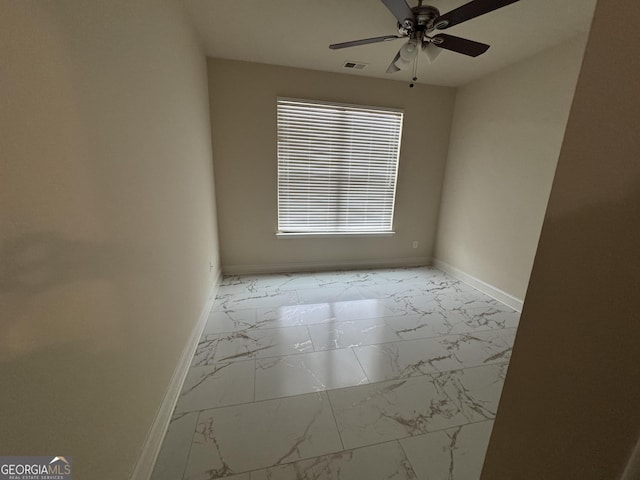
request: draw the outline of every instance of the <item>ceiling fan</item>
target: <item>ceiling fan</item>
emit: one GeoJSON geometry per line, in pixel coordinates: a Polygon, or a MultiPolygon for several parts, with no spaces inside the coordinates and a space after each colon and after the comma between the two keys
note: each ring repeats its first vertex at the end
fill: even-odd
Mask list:
{"type": "Polygon", "coordinates": [[[339,49],[362,45],[389,41],[404,38],[409,39],[400,49],[387,69],[386,73],[394,73],[407,68],[414,62],[414,82],[417,65],[419,51],[424,50],[431,62],[440,54],[443,49],[474,57],[481,55],[488,50],[489,45],[455,36],[442,33],[431,35],[435,30],[443,30],[513,3],[519,0],[473,0],[447,13],[441,15],[438,9],[432,6],[422,4],[420,0],[418,6],[410,8],[405,0],[380,0],[398,21],[399,35],[388,35],[334,44],[329,45],[329,49],[339,49]]]}

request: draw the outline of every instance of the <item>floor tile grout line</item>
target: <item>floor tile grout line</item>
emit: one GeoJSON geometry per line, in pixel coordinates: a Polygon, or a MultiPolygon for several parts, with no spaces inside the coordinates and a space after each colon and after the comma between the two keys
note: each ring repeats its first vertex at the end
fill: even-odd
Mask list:
{"type": "MultiPolygon", "coordinates": [[[[219,332],[211,332],[210,335],[225,334],[230,334],[250,330],[257,331],[299,327],[303,326],[322,325],[329,325],[338,323],[357,322],[361,322],[369,320],[378,320],[383,321],[410,318],[415,319],[419,319],[428,315],[439,314],[445,316],[445,321],[447,313],[455,313],[457,309],[449,309],[441,308],[440,310],[424,311],[419,313],[414,312],[402,314],[391,313],[393,314],[349,318],[343,319],[339,319],[335,317],[329,318],[322,321],[315,321],[307,323],[302,323],[290,325],[278,325],[263,327],[258,327],[259,322],[257,321],[252,325],[250,325],[245,328],[238,329],[219,332]]],[[[520,316],[517,312],[511,312],[499,311],[498,313],[520,316]]],[[[467,310],[476,310],[485,309],[488,307],[467,307],[467,310]]],[[[236,312],[232,310],[220,311],[220,313],[236,312]]],[[[381,300],[379,299],[368,299],[371,300],[381,300]]],[[[499,327],[502,328],[510,328],[508,327],[499,327]]]]}
{"type": "Polygon", "coordinates": [[[360,359],[355,351],[355,349],[354,348],[350,348],[352,351],[359,365],[368,381],[368,386],[376,382],[371,382],[371,380],[368,375],[366,370],[364,368],[360,359]]]}
{"type": "Polygon", "coordinates": [[[254,279],[252,280],[246,280],[255,282],[270,278],[280,278],[285,277],[287,281],[296,276],[304,278],[312,277],[351,275],[363,274],[374,277],[379,276],[387,282],[394,279],[385,278],[383,275],[393,274],[408,271],[416,271],[415,275],[410,278],[413,279],[417,276],[421,277],[428,276],[427,278],[438,277],[442,277],[450,281],[461,283],[467,283],[454,277],[449,273],[431,264],[408,267],[403,266],[397,267],[390,267],[350,268],[342,269],[314,270],[311,268],[306,271],[261,273],[247,274],[223,275],[221,286],[231,286],[242,285],[241,278],[254,279]],[[240,283],[224,283],[226,279],[236,279],[240,283]]]}
{"type": "MultiPolygon", "coordinates": [[[[298,307],[310,305],[319,305],[329,303],[342,303],[362,301],[373,300],[392,300],[394,297],[399,298],[415,298],[436,297],[439,295],[447,295],[447,293],[439,292],[425,292],[417,295],[408,295],[397,297],[397,293],[391,293],[386,296],[373,298],[370,296],[365,296],[355,299],[338,299],[330,302],[319,299],[313,303],[303,303],[297,298],[297,303],[291,304],[288,303],[269,306],[258,306],[233,308],[233,306],[219,309],[214,305],[212,309],[212,314],[218,312],[227,312],[231,311],[236,312],[245,311],[255,309],[263,309],[287,307],[298,307]]],[[[483,302],[487,303],[494,308],[498,308],[506,313],[513,313],[518,314],[520,313],[505,304],[496,305],[497,300],[490,298],[488,300],[482,299],[473,300],[472,302],[483,302]],[[504,306],[509,310],[502,310],[504,306]]],[[[470,306],[469,309],[474,309],[487,308],[482,306],[470,306]]],[[[298,296],[296,291],[288,291],[294,293],[298,296]]]]}
{"type": "MultiPolygon", "coordinates": [[[[518,326],[513,327],[504,327],[492,329],[475,330],[473,331],[462,333],[454,333],[430,337],[423,337],[407,339],[403,339],[377,343],[360,345],[353,347],[337,348],[333,349],[317,350],[310,352],[295,352],[282,355],[273,355],[257,357],[251,357],[242,360],[238,360],[238,362],[250,360],[251,358],[260,359],[268,359],[291,356],[340,350],[344,350],[350,348],[358,348],[392,344],[431,339],[438,339],[446,337],[470,335],[478,333],[482,333],[508,331],[514,330],[517,331],[518,326]]],[[[236,363],[233,361],[228,362],[214,362],[210,364],[200,365],[195,365],[191,363],[189,368],[211,366],[217,363],[236,363]]],[[[307,329],[313,348],[313,343],[308,328],[307,329]]],[[[280,328],[274,328],[272,329],[258,329],[261,330],[277,330],[280,328]]],[[[309,327],[306,325],[300,325],[294,327],[309,327]]],[[[236,333],[243,332],[243,330],[236,332],[229,332],[232,333],[236,333]]],[[[280,327],[283,328],[295,328],[293,327],[280,327]]],[[[222,334],[209,334],[212,335],[224,335],[222,334]]]]}
{"type": "Polygon", "coordinates": [[[397,441],[409,439],[421,436],[440,432],[456,428],[463,428],[467,426],[487,422],[495,422],[495,417],[493,418],[487,418],[480,420],[467,422],[462,424],[449,426],[432,430],[416,435],[409,435],[395,439],[397,441]]]}
{"type": "MultiPolygon", "coordinates": [[[[482,365],[477,365],[450,370],[447,370],[404,377],[394,378],[371,382],[366,384],[359,384],[326,389],[294,394],[251,401],[204,408],[199,410],[192,410],[181,412],[179,414],[196,413],[201,413],[205,411],[227,408],[264,402],[277,400],[281,400],[308,395],[327,393],[337,391],[368,386],[369,387],[388,382],[416,380],[425,377],[431,376],[431,377],[460,372],[471,369],[491,367],[501,365],[508,365],[510,361],[505,361],[482,365]]],[[[451,400],[450,395],[444,394],[451,400]]]]}
{"type": "MultiPolygon", "coordinates": [[[[350,288],[359,289],[373,289],[399,285],[401,292],[417,288],[426,294],[437,295],[444,290],[453,290],[457,293],[475,293],[492,299],[506,306],[509,306],[482,291],[460,280],[436,277],[415,278],[405,282],[401,281],[392,282],[388,280],[383,282],[350,280],[319,284],[294,286],[288,285],[268,285],[254,286],[255,290],[241,290],[233,292],[218,292],[214,300],[221,300],[229,297],[264,293],[265,295],[300,291],[307,292],[311,290],[315,290],[326,293],[333,289],[341,289],[350,288]],[[432,285],[431,289],[424,290],[425,285],[432,285]]],[[[221,285],[221,290],[227,289],[228,285],[221,285]]]]}
{"type": "MultiPolygon", "coordinates": [[[[342,320],[338,320],[334,318],[328,319],[325,321],[308,323],[304,323],[293,325],[272,326],[259,328],[261,327],[250,326],[246,328],[221,332],[212,332],[208,335],[229,334],[246,331],[247,330],[259,331],[285,328],[289,328],[307,326],[324,325],[337,323],[360,322],[371,320],[382,319],[390,317],[378,317],[368,317],[342,320]]],[[[397,316],[393,316],[393,318],[397,318],[397,316]]]]}
{"type": "Polygon", "coordinates": [[[299,297],[297,289],[294,289],[295,296],[296,298],[297,304],[300,304],[300,297],[299,297]]]}
{"type": "Polygon", "coordinates": [[[203,412],[199,411],[197,416],[196,423],[196,427],[195,427],[192,435],[191,436],[191,441],[189,445],[189,449],[183,470],[182,475],[180,478],[184,480],[191,455],[195,437],[202,413],[203,412]]]}
{"type": "MultiPolygon", "coordinates": [[[[402,444],[403,443],[399,441],[402,439],[398,439],[394,440],[396,441],[404,456],[406,460],[409,464],[417,480],[419,478],[416,472],[416,470],[405,450],[402,444]]],[[[425,435],[427,434],[423,434],[421,435],[425,435]]]]}
{"type": "Polygon", "coordinates": [[[325,391],[325,392],[329,405],[336,429],[337,432],[339,437],[342,448],[341,452],[345,452],[344,442],[342,438],[342,434],[338,425],[337,419],[333,407],[329,393],[329,391],[325,391]]]}
{"type": "MultiPolygon", "coordinates": [[[[214,313],[222,313],[256,311],[256,321],[254,325],[258,325],[257,316],[257,310],[264,309],[288,307],[298,307],[322,305],[328,303],[342,303],[340,302],[324,302],[320,303],[299,304],[289,305],[282,305],[271,307],[253,307],[237,309],[233,309],[213,310],[209,317],[212,317],[214,313]]],[[[347,321],[356,321],[377,318],[402,317],[408,315],[398,315],[392,314],[383,316],[366,317],[343,320],[339,320],[334,318],[323,322],[315,322],[310,324],[325,323],[332,321],[340,322],[347,321]]],[[[445,314],[453,309],[448,309],[438,306],[438,310],[421,312],[422,316],[436,313],[445,314]]],[[[495,306],[490,304],[486,306],[472,306],[466,308],[469,310],[475,310],[495,308],[495,306]]],[[[372,300],[380,300],[378,301],[390,300],[393,295],[389,297],[379,298],[367,298],[360,300],[351,300],[350,302],[372,300]]],[[[520,317],[519,313],[511,309],[511,311],[499,310],[499,313],[515,314],[520,317]]],[[[284,328],[292,326],[301,326],[299,325],[287,325],[273,328],[284,328]]],[[[406,298],[423,297],[424,295],[419,296],[401,297],[406,298]]],[[[477,300],[481,302],[489,303],[491,301],[477,300]]],[[[344,303],[349,302],[345,299],[344,303]]],[[[418,313],[413,314],[418,316],[418,313]]]]}
{"type": "Polygon", "coordinates": [[[254,364],[253,387],[253,398],[252,402],[256,402],[256,391],[257,375],[258,361],[255,357],[253,360],[254,364]]]}
{"type": "MultiPolygon", "coordinates": [[[[400,441],[424,436],[456,428],[463,428],[467,426],[488,422],[494,422],[494,419],[485,419],[478,421],[470,422],[459,425],[455,425],[422,433],[415,435],[410,435],[402,437],[384,440],[382,441],[350,448],[343,448],[343,450],[323,454],[310,457],[301,458],[278,464],[239,472],[234,472],[233,475],[241,475],[245,474],[293,464],[299,462],[309,461],[315,459],[323,457],[327,457],[338,454],[389,444],[398,443],[402,451],[410,464],[411,464],[400,441]]],[[[223,479],[226,477],[220,477],[223,479]]]]}
{"type": "Polygon", "coordinates": [[[287,282],[291,281],[295,277],[309,280],[305,283],[310,283],[314,282],[319,285],[318,281],[327,281],[336,278],[349,277],[353,278],[355,275],[357,280],[368,281],[384,280],[387,283],[392,281],[397,283],[421,280],[427,278],[440,277],[450,281],[464,283],[460,280],[455,278],[448,273],[434,266],[423,265],[415,268],[417,270],[421,270],[406,280],[389,278],[388,274],[403,272],[412,268],[400,267],[391,271],[385,268],[379,268],[375,267],[364,269],[351,269],[343,270],[339,269],[321,270],[309,270],[305,272],[286,272],[251,274],[242,274],[229,276],[225,275],[228,278],[236,278],[238,282],[230,284],[221,284],[224,286],[231,286],[244,285],[241,281],[244,277],[246,282],[256,282],[260,280],[271,280],[272,282],[280,280],[287,282]]]}
{"type": "Polygon", "coordinates": [[[313,351],[313,353],[317,353],[320,351],[316,350],[315,345],[313,339],[311,335],[311,332],[309,328],[309,325],[306,325],[306,328],[309,339],[310,340],[313,351]]]}
{"type": "Polygon", "coordinates": [[[345,451],[349,451],[393,442],[399,442],[403,440],[419,437],[441,432],[447,430],[464,427],[471,425],[487,422],[494,422],[496,418],[488,418],[486,419],[463,423],[464,424],[453,425],[428,431],[423,432],[416,435],[406,435],[401,437],[393,438],[388,439],[370,444],[362,445],[355,447],[345,448],[344,452],[345,451]]]}
{"type": "MultiPolygon", "coordinates": [[[[424,279],[413,279],[407,282],[394,282],[392,283],[388,281],[376,283],[369,280],[357,281],[359,280],[352,280],[329,282],[320,284],[320,283],[305,285],[293,286],[293,288],[286,288],[288,285],[270,286],[266,286],[258,287],[258,291],[261,288],[266,288],[267,291],[283,291],[303,290],[303,291],[316,289],[327,290],[333,288],[351,287],[356,288],[373,288],[383,286],[390,284],[395,285],[411,286],[416,285],[423,285],[426,280],[434,280],[426,278],[424,279]]],[[[238,295],[252,292],[246,292],[228,293],[222,293],[222,295],[238,295]]],[[[221,285],[221,288],[233,286],[231,285],[221,285]]],[[[452,281],[455,283],[464,283],[460,281],[452,281]]],[[[444,279],[445,282],[453,282],[450,280],[444,279]]]]}
{"type": "MultiPolygon", "coordinates": [[[[509,327],[491,328],[460,333],[452,333],[443,335],[394,340],[375,343],[366,343],[359,345],[340,348],[332,348],[317,350],[314,348],[313,352],[294,352],[285,354],[256,357],[254,358],[262,359],[282,357],[312,353],[316,353],[340,350],[344,350],[348,348],[355,348],[368,347],[380,345],[385,345],[424,340],[434,340],[446,337],[471,335],[476,334],[480,334],[492,332],[498,332],[516,330],[517,332],[518,326],[513,327],[509,327]]],[[[309,329],[307,329],[313,347],[313,341],[311,337],[309,329]]],[[[195,365],[191,364],[190,368],[198,366],[206,366],[204,365],[195,365]]],[[[309,327],[309,325],[301,325],[300,327],[309,327]]],[[[229,332],[232,333],[244,332],[242,330],[237,332],[229,332]]],[[[226,363],[224,362],[213,362],[216,363],[226,363]]],[[[294,328],[292,327],[282,327],[285,328],[294,328]]],[[[213,336],[218,334],[209,334],[213,336]]],[[[269,329],[273,331],[277,329],[269,329]]]]}
{"type": "MultiPolygon", "coordinates": [[[[188,369],[197,368],[197,369],[208,368],[214,368],[219,364],[226,364],[241,363],[253,361],[277,359],[277,358],[294,357],[304,355],[309,355],[315,353],[333,352],[340,351],[353,350],[357,360],[371,385],[384,382],[419,377],[427,375],[435,375],[459,371],[472,368],[486,367],[493,365],[501,365],[509,362],[511,360],[500,361],[489,363],[484,363],[473,365],[462,366],[459,368],[453,368],[432,372],[422,373],[418,375],[413,375],[396,377],[372,381],[367,374],[354,348],[362,348],[360,347],[346,347],[348,348],[315,351],[311,352],[305,352],[266,357],[257,357],[249,358],[233,362],[216,362],[206,365],[198,365],[192,366],[188,369]]],[[[350,388],[360,385],[349,385],[351,386],[332,388],[326,390],[335,390],[343,388],[350,388]]],[[[312,392],[297,394],[291,396],[302,395],[312,392]]],[[[272,397],[275,398],[286,398],[287,396],[281,397],[272,397]]],[[[243,404],[248,402],[242,402],[238,404],[243,404]]],[[[373,345],[364,345],[368,347],[373,345]]],[[[231,406],[236,404],[225,405],[231,406]]]]}
{"type": "MultiPolygon", "coordinates": [[[[218,332],[212,332],[205,335],[226,335],[248,331],[246,330],[259,331],[292,328],[307,326],[307,327],[317,325],[332,325],[338,323],[360,322],[378,320],[386,324],[387,320],[396,319],[400,319],[415,317],[420,318],[419,314],[398,315],[392,314],[394,315],[375,316],[371,316],[341,320],[333,318],[318,322],[304,323],[293,325],[270,326],[265,328],[256,328],[257,322],[253,325],[248,326],[247,328],[218,332]]],[[[422,316],[433,314],[446,314],[447,310],[443,308],[444,312],[434,311],[424,312],[422,316]]],[[[498,330],[518,327],[505,327],[491,328],[489,327],[485,330],[498,330]]],[[[471,309],[477,309],[484,308],[486,307],[472,307],[471,309]]],[[[500,312],[503,313],[513,314],[515,312],[500,312]]],[[[440,336],[445,336],[450,334],[446,334],[444,335],[437,335],[440,336]]]]}
{"type": "MultiPolygon", "coordinates": [[[[475,301],[496,302],[514,312],[516,311],[507,305],[491,297],[476,289],[472,291],[466,291],[446,292],[442,290],[420,290],[421,294],[402,295],[401,298],[428,297],[434,297],[451,294],[457,296],[468,294],[476,294],[476,292],[487,297],[487,300],[481,298],[475,301]]],[[[296,293],[297,303],[291,305],[287,304],[282,305],[245,307],[220,309],[212,310],[213,312],[230,311],[244,311],[254,309],[261,309],[276,308],[282,306],[295,306],[314,305],[331,302],[322,301],[319,299],[313,303],[308,303],[302,302],[297,294],[298,289],[292,290],[273,291],[267,290],[264,294],[273,293],[296,293]]],[[[377,299],[381,300],[390,299],[401,292],[389,293],[381,298],[372,298],[368,295],[360,295],[360,298],[348,299],[337,299],[331,303],[377,299]]],[[[356,288],[369,289],[373,289],[385,286],[382,284],[376,284],[378,285],[360,286],[356,288]]],[[[255,292],[243,292],[245,293],[226,294],[226,296],[234,296],[246,295],[255,292]]],[[[234,300],[222,297],[214,299],[217,300],[234,300]]],[[[415,282],[415,286],[423,284],[415,282]]],[[[338,285],[331,288],[340,288],[338,285]]],[[[324,287],[314,287],[314,289],[322,288],[324,287]]],[[[470,307],[473,308],[482,308],[480,307],[470,307]]]]}
{"type": "MultiPolygon", "coordinates": [[[[386,285],[382,284],[351,286],[345,284],[328,287],[316,287],[305,289],[282,290],[278,289],[267,289],[262,291],[251,292],[247,291],[243,292],[219,294],[213,301],[218,301],[218,305],[228,302],[236,303],[251,300],[258,300],[262,298],[272,298],[278,296],[296,294],[297,300],[293,305],[303,305],[325,303],[322,299],[329,297],[336,297],[335,302],[354,301],[370,299],[370,292],[384,289],[386,285]],[[349,289],[351,288],[358,289],[362,292],[343,298],[331,294],[329,289],[349,289]],[[316,290],[322,293],[316,295],[317,299],[310,295],[311,300],[302,300],[298,292],[306,292],[316,290]],[[269,295],[264,297],[255,297],[243,298],[253,294],[269,295]]],[[[424,297],[435,297],[443,295],[449,295],[458,297],[468,295],[474,295],[478,297],[478,301],[488,301],[513,310],[513,308],[478,290],[457,289],[453,286],[428,289],[423,288],[425,281],[401,285],[405,288],[390,292],[382,292],[386,299],[396,295],[407,298],[419,296],[424,297]]],[[[255,308],[268,308],[280,305],[260,305],[256,306],[230,305],[237,311],[255,308]]]]}

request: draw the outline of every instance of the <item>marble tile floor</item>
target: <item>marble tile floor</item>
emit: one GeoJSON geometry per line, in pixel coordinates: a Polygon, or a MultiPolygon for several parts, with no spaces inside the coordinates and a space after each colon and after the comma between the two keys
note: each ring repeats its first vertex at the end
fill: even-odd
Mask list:
{"type": "Polygon", "coordinates": [[[152,480],[258,480],[365,479],[478,480],[519,321],[518,312],[432,267],[224,277],[191,365],[153,473],[152,480]]]}

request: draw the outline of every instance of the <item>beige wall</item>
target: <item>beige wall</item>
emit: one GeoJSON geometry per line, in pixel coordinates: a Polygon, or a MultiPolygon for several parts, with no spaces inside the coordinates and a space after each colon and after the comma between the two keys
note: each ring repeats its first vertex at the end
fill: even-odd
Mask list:
{"type": "MultiPolygon", "coordinates": [[[[562,148],[531,277],[528,293],[484,468],[482,480],[620,480],[640,435],[640,316],[638,308],[640,288],[640,136],[637,129],[640,118],[640,32],[640,8],[636,0],[599,0],[562,148]]],[[[638,460],[630,462],[624,479],[639,478],[638,460]]]]}
{"type": "Polygon", "coordinates": [[[435,253],[436,258],[519,299],[524,298],[554,173],[584,49],[585,38],[581,37],[459,88],[457,95],[443,191],[435,253]]]}
{"type": "Polygon", "coordinates": [[[0,2],[0,162],[0,452],[4,454],[72,456],[77,479],[127,479],[182,351],[205,303],[218,265],[205,56],[201,51],[180,3],[168,0],[123,1],[103,0],[7,1],[0,2]]]}
{"type": "Polygon", "coordinates": [[[299,265],[322,264],[346,265],[362,262],[373,264],[410,262],[431,257],[443,170],[446,156],[454,93],[454,89],[419,85],[412,89],[406,83],[274,66],[216,59],[208,59],[213,133],[213,146],[222,266],[240,266],[247,270],[271,269],[276,264],[286,270],[299,265]],[[360,104],[403,108],[405,113],[394,222],[395,236],[370,238],[277,239],[277,197],[276,96],[282,96],[360,104]],[[420,242],[417,249],[411,248],[414,240],[420,242]]]}

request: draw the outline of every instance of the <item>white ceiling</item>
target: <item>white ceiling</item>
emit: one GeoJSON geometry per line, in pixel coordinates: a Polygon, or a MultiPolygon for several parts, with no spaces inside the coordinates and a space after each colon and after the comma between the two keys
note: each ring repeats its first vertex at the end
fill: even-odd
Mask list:
{"type": "MultiPolygon", "coordinates": [[[[331,51],[328,44],[397,33],[396,20],[379,0],[185,0],[208,56],[215,57],[408,81],[411,76],[410,70],[386,75],[385,70],[404,41],[400,40],[331,51]],[[355,61],[369,64],[367,68],[359,72],[343,68],[344,61],[355,61]]],[[[448,29],[446,33],[468,38],[492,45],[488,52],[476,59],[444,50],[434,64],[429,65],[425,56],[421,56],[417,82],[436,85],[455,86],[461,85],[588,31],[596,0],[521,0],[516,3],[448,29]]],[[[423,2],[438,7],[442,14],[457,7],[469,0],[434,0],[423,2]]],[[[416,5],[418,0],[409,0],[410,7],[416,5]]]]}

